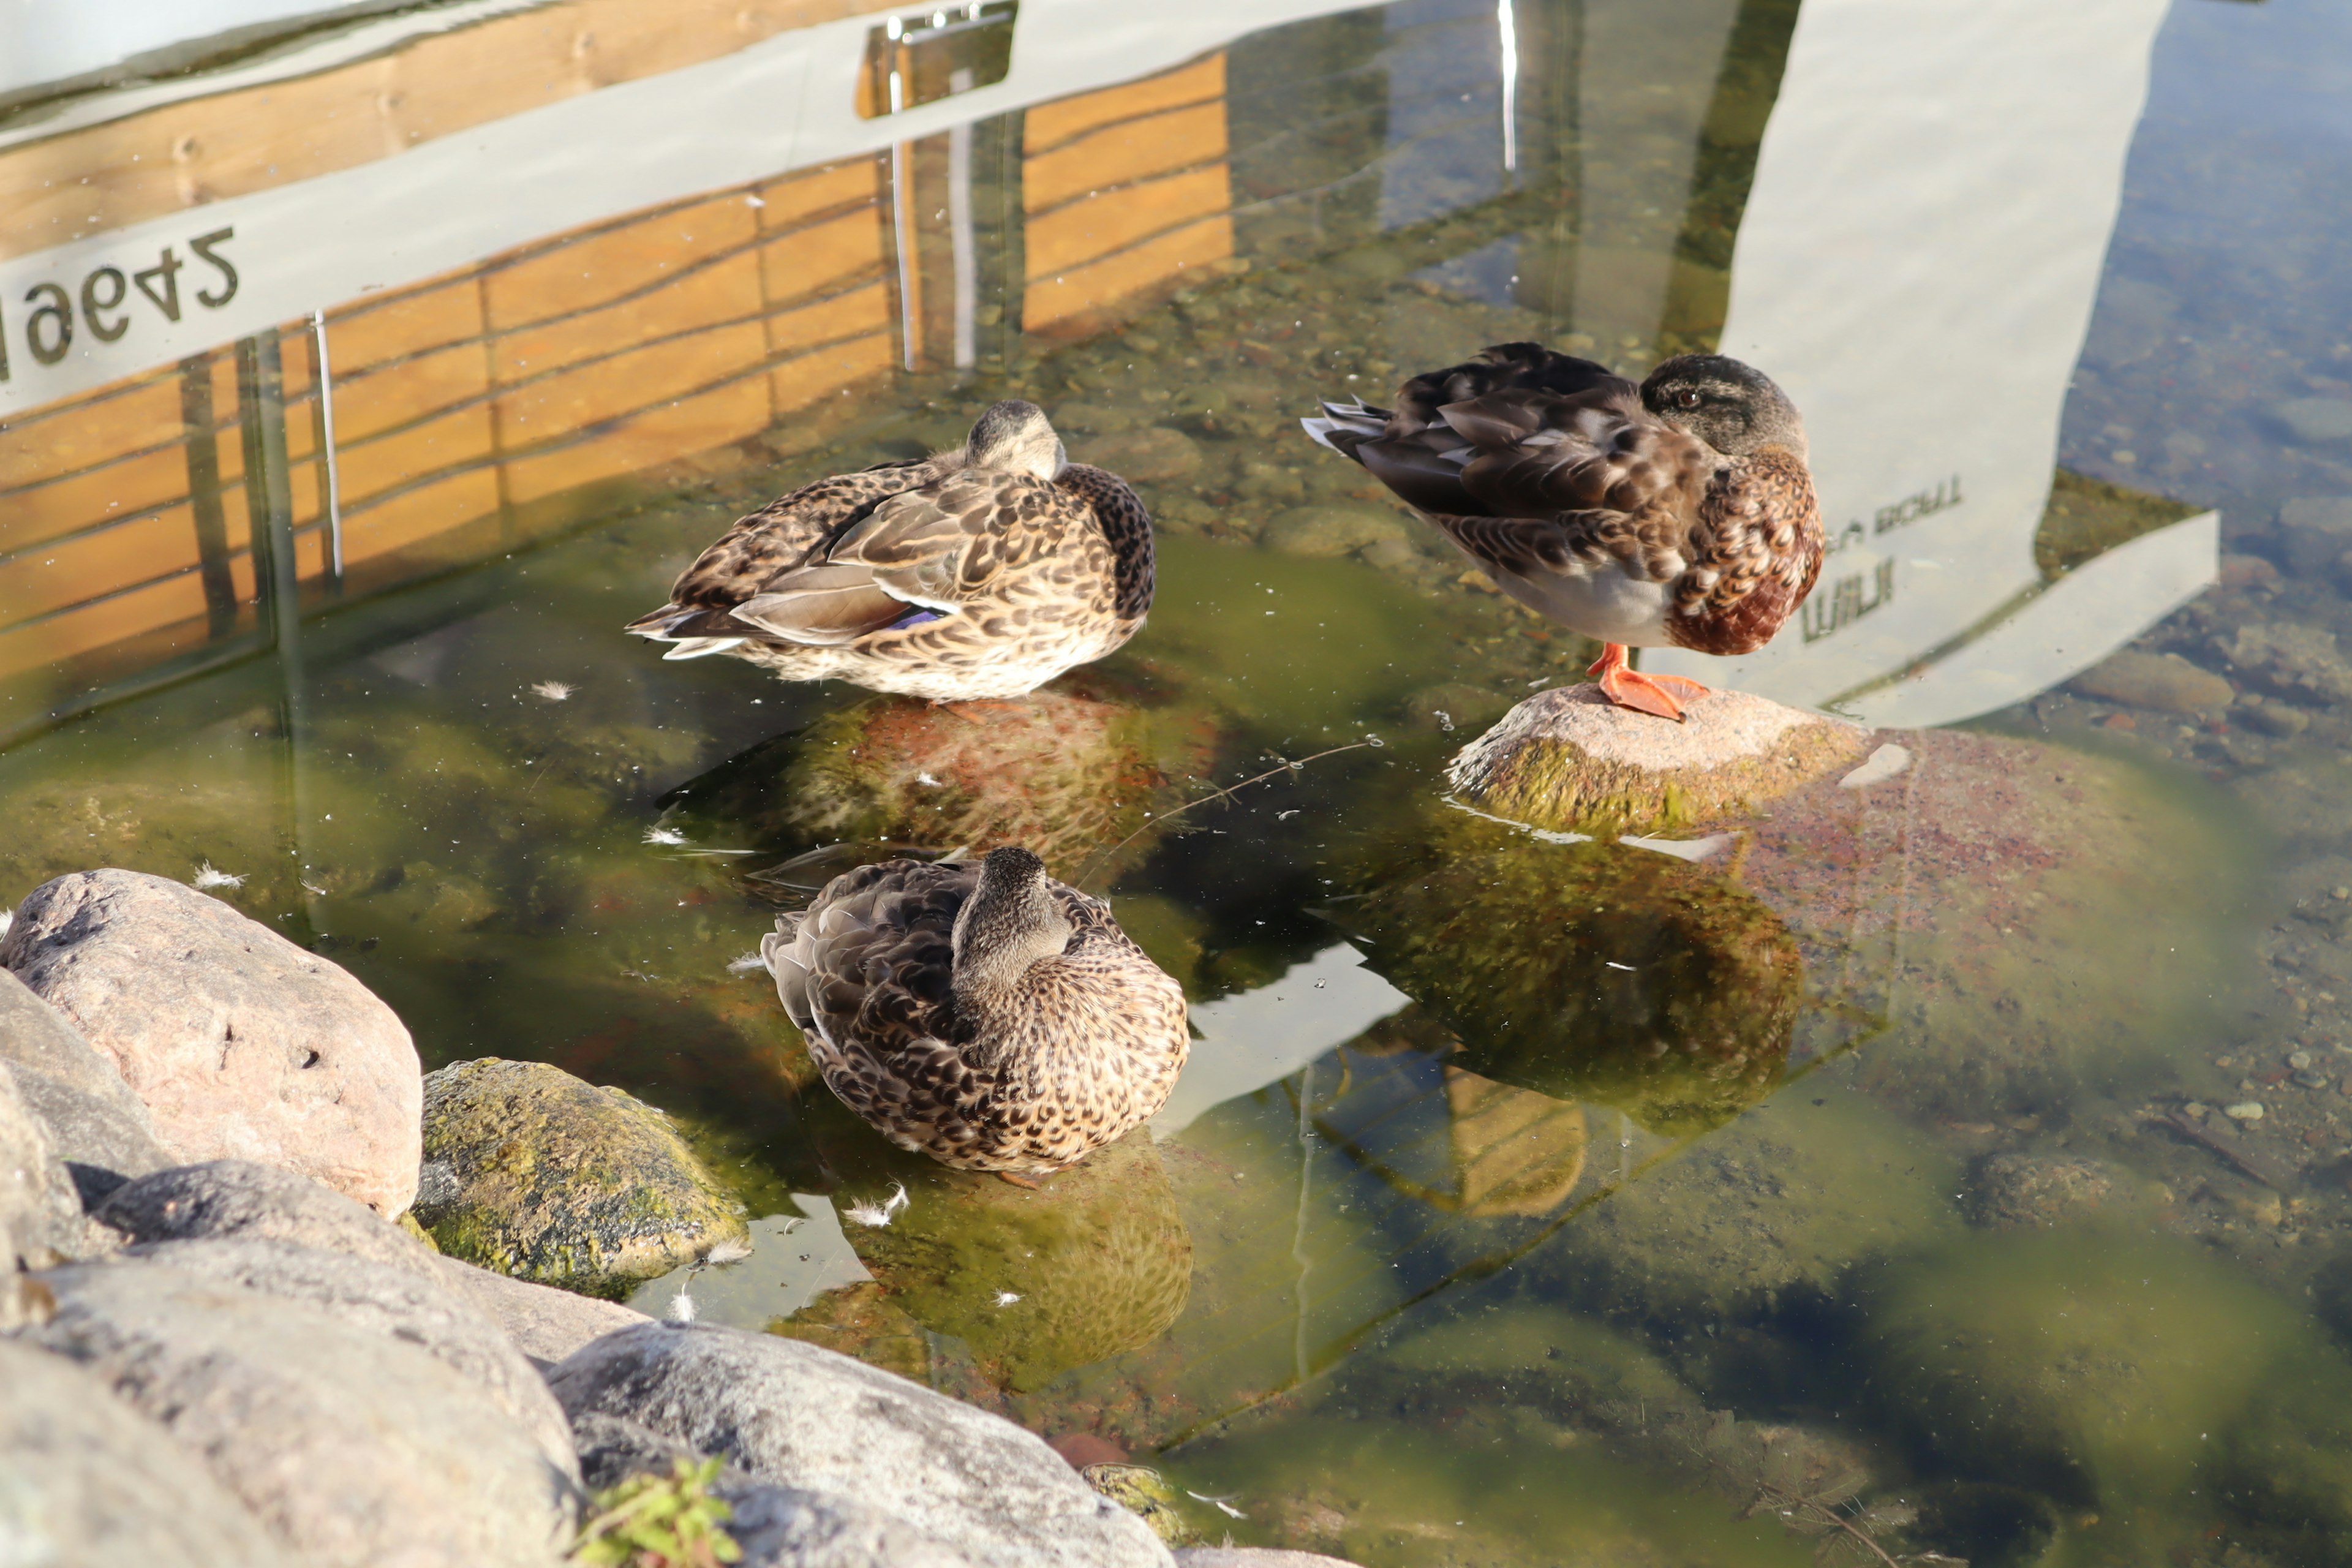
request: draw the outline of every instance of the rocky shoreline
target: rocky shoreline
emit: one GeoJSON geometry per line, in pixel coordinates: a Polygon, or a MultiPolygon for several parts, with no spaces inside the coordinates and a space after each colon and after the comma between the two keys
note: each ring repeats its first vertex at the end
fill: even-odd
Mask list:
{"type": "Polygon", "coordinates": [[[55,879],[25,900],[0,942],[0,1379],[1,1560],[129,1568],[299,1565],[483,1568],[578,1563],[650,1568],[734,1561],[756,1568],[1307,1568],[1337,1561],[1303,1552],[1170,1545],[1033,1432],[885,1371],[803,1341],[711,1324],[658,1321],[603,1296],[741,1243],[745,1219],[656,1110],[539,1063],[457,1062],[426,1078],[398,1017],[347,973],[204,894],[165,879],[110,868],[55,879]]]}

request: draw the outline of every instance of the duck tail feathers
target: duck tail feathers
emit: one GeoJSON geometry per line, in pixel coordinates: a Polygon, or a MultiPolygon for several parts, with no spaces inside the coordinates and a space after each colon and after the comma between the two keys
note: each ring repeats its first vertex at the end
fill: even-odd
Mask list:
{"type": "Polygon", "coordinates": [[[1368,441],[1377,439],[1385,434],[1389,411],[1371,408],[1358,400],[1344,404],[1324,401],[1322,416],[1304,418],[1300,422],[1306,433],[1320,446],[1352,459],[1357,458],[1357,448],[1368,441]]]}

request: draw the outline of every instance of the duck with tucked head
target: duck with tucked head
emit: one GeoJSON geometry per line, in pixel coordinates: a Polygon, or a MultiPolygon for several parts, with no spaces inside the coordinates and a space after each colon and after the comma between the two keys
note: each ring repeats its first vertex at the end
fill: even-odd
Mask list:
{"type": "Polygon", "coordinates": [[[1708,689],[1685,678],[1639,673],[1628,665],[1628,647],[1678,647],[1727,657],[1761,648],[1806,599],[1819,575],[1825,542],[1809,468],[1803,422],[1786,395],[1759,371],[1727,356],[1693,353],[1665,360],[1639,385],[1595,363],[1522,342],[1490,347],[1471,362],[1416,376],[1401,386],[1395,409],[1326,402],[1323,416],[1302,421],[1316,441],[1357,461],[1440,531],[1513,599],[1605,645],[1591,671],[1612,702],[1672,720],[1708,689]]]}
{"type": "Polygon", "coordinates": [[[725,654],[763,666],[788,681],[839,678],[876,690],[945,701],[1020,697],[1072,668],[1114,652],[1139,629],[1154,596],[1154,552],[1150,518],[1131,488],[1108,470],[1069,462],[1047,416],[1034,404],[1008,399],[985,410],[961,448],[817,480],[740,520],[678,577],[667,604],[627,625],[626,631],[672,644],[667,660],[725,654]]]}
{"type": "Polygon", "coordinates": [[[895,860],[860,868],[832,880],[804,912],[782,916],[761,949],[787,1013],[803,1032],[825,1083],[845,1104],[896,1144],[961,1169],[1002,1173],[1013,1180],[1060,1171],[1123,1135],[1161,1109],[1189,1055],[1189,1023],[1182,988],[1121,932],[1108,905],[1051,879],[1034,853],[1008,846],[975,864],[895,860]]]}

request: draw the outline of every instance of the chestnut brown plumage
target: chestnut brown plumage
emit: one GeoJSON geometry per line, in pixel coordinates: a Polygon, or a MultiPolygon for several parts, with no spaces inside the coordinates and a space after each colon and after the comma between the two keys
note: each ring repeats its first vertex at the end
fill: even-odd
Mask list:
{"type": "Polygon", "coordinates": [[[1812,589],[1825,548],[1801,417],[1781,390],[1758,370],[1723,355],[1683,355],[1664,361],[1639,385],[1593,363],[1525,342],[1492,346],[1472,361],[1407,380],[1392,409],[1326,403],[1323,416],[1302,422],[1314,439],[1360,463],[1438,529],[1513,598],[1605,644],[1594,672],[1612,700],[1673,719],[1702,686],[1678,678],[1642,676],[1625,665],[1627,646],[1676,646],[1719,656],[1751,652],[1766,644],[1812,589]]]}

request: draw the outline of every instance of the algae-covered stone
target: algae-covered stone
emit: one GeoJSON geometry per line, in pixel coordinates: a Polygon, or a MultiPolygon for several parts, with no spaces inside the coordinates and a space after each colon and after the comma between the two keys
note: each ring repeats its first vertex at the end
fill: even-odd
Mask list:
{"type": "Polygon", "coordinates": [[[1390,509],[1370,506],[1326,504],[1294,507],[1276,514],[1265,526],[1260,541],[1265,548],[1287,554],[1310,557],[1335,557],[1389,542],[1410,545],[1412,536],[1404,519],[1390,509]]]}
{"type": "Polygon", "coordinates": [[[1486,1078],[1563,1100],[1591,1100],[1622,1109],[1651,1131],[1680,1135],[1721,1123],[1769,1091],[1787,1056],[1803,977],[1798,946],[1778,916],[1735,880],[1710,868],[1612,843],[1556,844],[1465,813],[1437,808],[1422,832],[1372,859],[1360,874],[1370,890],[1339,911],[1369,952],[1369,965],[1452,1027],[1464,1047],[1454,1065],[1486,1078]]]}
{"type": "Polygon", "coordinates": [[[1754,1110],[1598,1205],[1534,1264],[1596,1308],[1680,1326],[1769,1310],[1790,1297],[1839,1295],[1850,1270],[1866,1260],[1933,1244],[1957,1232],[1955,1162],[1867,1101],[1835,1093],[1818,1105],[1792,1095],[1754,1110]]]}
{"type": "Polygon", "coordinates": [[[425,1079],[424,1146],[427,1172],[415,1212],[445,1254],[503,1273],[591,1294],[614,1296],[749,1234],[742,1213],[660,1112],[614,1088],[594,1088],[548,1064],[484,1058],[446,1067],[425,1079]]]}
{"type": "Polygon", "coordinates": [[[1865,731],[1739,691],[1717,691],[1690,704],[1681,723],[1612,705],[1592,684],[1539,691],[1455,756],[1447,776],[1458,795],[1490,813],[1538,826],[1591,833],[1651,833],[1739,816],[1829,773],[1848,768],[1867,750],[1865,731]]]}
{"type": "Polygon", "coordinates": [[[1888,1268],[1865,1297],[1864,1355],[1886,1413],[1941,1464],[1960,1473],[2035,1489],[2099,1515],[2084,1543],[2105,1548],[2084,1560],[2152,1562],[2202,1531],[2219,1492],[2275,1525],[2322,1523],[2339,1534],[2352,1518],[2351,1369],[2295,1310],[2192,1243],[2076,1226],[1978,1235],[1888,1268]]]}
{"type": "Polygon", "coordinates": [[[1066,1371],[1114,1357],[1157,1340],[1183,1310],[1192,1276],[1192,1246],[1149,1133],[1140,1129],[1032,1191],[907,1156],[875,1154],[855,1179],[886,1195],[902,1183],[908,1201],[885,1226],[852,1222],[845,1228],[860,1258],[889,1292],[891,1303],[932,1331],[961,1339],[983,1363],[1016,1388],[1032,1388],[1066,1371]]]}

